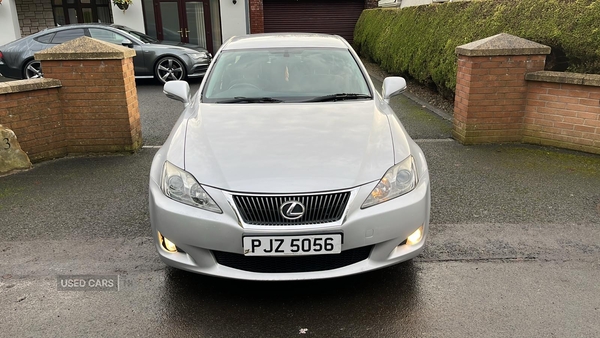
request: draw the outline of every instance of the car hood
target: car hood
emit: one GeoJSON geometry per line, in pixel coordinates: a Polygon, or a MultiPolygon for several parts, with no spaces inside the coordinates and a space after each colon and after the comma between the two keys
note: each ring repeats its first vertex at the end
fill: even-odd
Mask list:
{"type": "Polygon", "coordinates": [[[379,111],[373,101],[348,101],[331,103],[267,104],[200,104],[197,113],[188,120],[185,141],[185,168],[202,184],[230,191],[262,193],[293,193],[335,190],[354,187],[380,179],[394,163],[394,149],[387,116],[379,111]]]}
{"type": "Polygon", "coordinates": [[[191,49],[195,51],[204,52],[208,52],[206,49],[197,45],[190,44],[181,42],[169,41],[158,41],[148,44],[158,49],[162,48],[167,49],[178,49],[184,51],[191,49]]]}

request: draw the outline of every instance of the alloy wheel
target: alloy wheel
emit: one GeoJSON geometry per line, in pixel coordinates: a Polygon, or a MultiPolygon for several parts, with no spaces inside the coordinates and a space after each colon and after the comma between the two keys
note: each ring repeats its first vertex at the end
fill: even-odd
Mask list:
{"type": "Polygon", "coordinates": [[[157,63],[156,70],[156,77],[163,83],[174,80],[183,80],[185,76],[185,69],[182,63],[178,59],[171,57],[167,57],[162,59],[157,63]]]}
{"type": "Polygon", "coordinates": [[[24,74],[26,79],[44,78],[43,77],[43,73],[41,68],[41,64],[40,62],[35,60],[32,60],[28,62],[24,68],[24,74]]]}

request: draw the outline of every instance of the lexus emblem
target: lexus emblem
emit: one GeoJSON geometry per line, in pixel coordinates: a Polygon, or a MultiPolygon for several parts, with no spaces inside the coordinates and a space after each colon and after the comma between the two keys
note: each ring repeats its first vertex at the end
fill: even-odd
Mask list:
{"type": "Polygon", "coordinates": [[[297,201],[288,201],[284,203],[280,206],[280,214],[286,219],[291,220],[295,220],[300,218],[304,215],[305,211],[305,206],[301,203],[297,201]]]}

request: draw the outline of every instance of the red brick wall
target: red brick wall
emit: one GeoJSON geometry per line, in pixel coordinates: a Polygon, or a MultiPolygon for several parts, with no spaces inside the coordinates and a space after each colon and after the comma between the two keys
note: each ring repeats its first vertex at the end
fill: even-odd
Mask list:
{"type": "Polygon", "coordinates": [[[0,124],[14,131],[22,148],[28,155],[31,161],[36,161],[58,157],[66,155],[66,141],[62,126],[62,113],[61,106],[58,96],[58,88],[52,88],[4,94],[0,94],[0,124]]]}
{"type": "Polygon", "coordinates": [[[255,34],[260,33],[264,33],[264,21],[263,4],[263,0],[249,0],[250,10],[250,33],[255,34]]]}
{"type": "MultiPolygon", "coordinates": [[[[37,89],[32,85],[23,91],[0,94],[0,123],[15,132],[22,148],[33,162],[64,156],[68,154],[125,151],[131,151],[140,147],[142,142],[139,111],[132,58],[120,60],[52,61],[43,60],[42,65],[46,79],[60,79],[61,88],[37,89]]],[[[11,86],[21,81],[10,82],[11,86]]],[[[22,83],[33,83],[29,80],[22,83]]]]}
{"type": "Polygon", "coordinates": [[[453,132],[455,138],[464,144],[510,142],[521,142],[553,146],[595,153],[600,153],[600,88],[598,79],[593,78],[588,85],[557,83],[575,81],[583,75],[565,73],[539,72],[544,69],[545,55],[515,56],[467,56],[459,55],[458,63],[453,132]]]}
{"type": "Polygon", "coordinates": [[[523,142],[561,147],[595,153],[600,153],[600,87],[569,84],[529,81],[524,123],[524,133],[523,142]]]}
{"type": "Polygon", "coordinates": [[[45,77],[59,79],[63,86],[59,91],[59,98],[62,102],[63,120],[67,142],[67,153],[75,153],[129,151],[138,148],[141,144],[141,129],[137,99],[132,58],[120,60],[49,61],[43,59],[42,64],[45,77]]]}
{"type": "Polygon", "coordinates": [[[454,124],[454,137],[463,143],[512,142],[521,140],[522,136],[523,109],[526,98],[526,88],[525,73],[544,69],[545,55],[505,56],[469,56],[459,55],[455,101],[454,124]]]}

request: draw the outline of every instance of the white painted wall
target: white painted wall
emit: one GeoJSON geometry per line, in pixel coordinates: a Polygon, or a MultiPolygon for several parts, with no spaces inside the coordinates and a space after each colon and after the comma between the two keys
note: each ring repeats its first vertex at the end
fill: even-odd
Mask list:
{"type": "Polygon", "coordinates": [[[432,4],[432,0],[402,0],[401,4],[401,8],[417,6],[426,5],[432,4]]]}
{"type": "Polygon", "coordinates": [[[381,7],[399,7],[401,4],[402,0],[381,0],[378,2],[378,6],[381,7]]]}
{"type": "Polygon", "coordinates": [[[220,0],[221,23],[222,31],[222,36],[223,42],[227,41],[230,37],[234,36],[247,34],[247,23],[246,6],[245,2],[249,0],[237,0],[237,4],[234,5],[232,0],[220,0]]]}
{"type": "Polygon", "coordinates": [[[472,1],[470,0],[400,0],[402,1],[401,6],[401,8],[408,7],[416,6],[427,5],[434,3],[438,4],[441,3],[455,2],[462,1],[472,1]]]}
{"type": "Polygon", "coordinates": [[[142,3],[141,0],[133,0],[133,2],[125,12],[124,12],[114,5],[111,0],[111,5],[113,16],[113,22],[116,24],[126,26],[140,32],[145,32],[145,28],[144,24],[142,3]]]}
{"type": "Polygon", "coordinates": [[[17,39],[21,37],[20,29],[18,19],[15,3],[15,0],[3,0],[0,6],[0,46],[17,39]]]}

